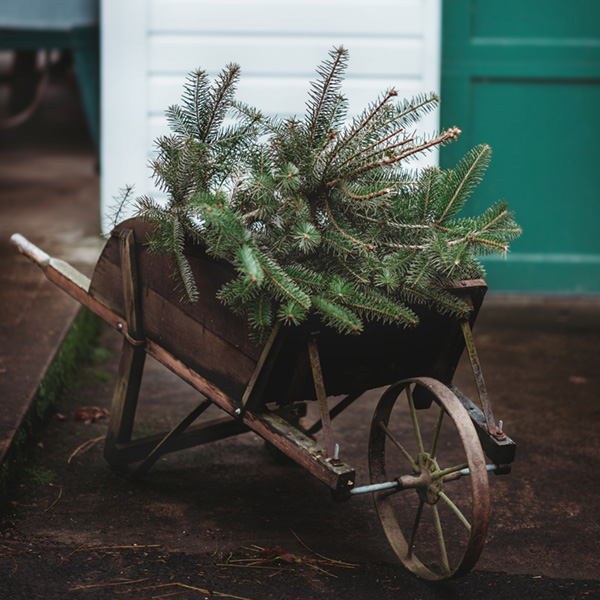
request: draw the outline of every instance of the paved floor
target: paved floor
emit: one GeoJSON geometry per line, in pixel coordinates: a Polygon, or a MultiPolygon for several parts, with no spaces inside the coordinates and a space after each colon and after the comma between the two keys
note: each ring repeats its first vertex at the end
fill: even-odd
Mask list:
{"type": "MultiPolygon", "coordinates": [[[[10,597],[45,598],[147,598],[182,589],[165,589],[182,582],[204,589],[209,586],[245,598],[393,598],[404,589],[414,598],[586,598],[600,597],[600,522],[598,517],[599,407],[600,301],[488,297],[476,327],[476,339],[495,412],[520,447],[512,475],[491,478],[493,513],[487,545],[473,575],[444,589],[424,587],[391,566],[396,562],[382,534],[371,500],[365,496],[342,504],[333,503],[326,489],[299,468],[278,463],[266,451],[261,440],[250,434],[166,457],[139,483],[130,482],[111,471],[101,456],[106,420],[86,424],[75,417],[82,406],[109,408],[120,345],[119,335],[105,328],[96,362],[61,403],[58,414],[51,420],[15,493],[11,512],[1,521],[0,580],[9,581],[10,597]],[[307,585],[294,593],[289,569],[278,562],[276,572],[251,568],[215,567],[232,552],[245,558],[253,545],[273,548],[279,544],[310,567],[307,585]],[[321,554],[362,566],[347,573],[328,564],[341,580],[314,572],[310,552],[297,540],[321,554]],[[120,586],[139,577],[147,583],[129,584],[129,593],[109,595],[106,586],[120,586]],[[72,456],[88,440],[89,448],[72,456]]],[[[50,102],[22,135],[13,132],[0,141],[0,399],[0,451],[5,448],[44,371],[74,317],[77,306],[8,245],[8,235],[18,230],[48,251],[90,273],[98,254],[98,179],[93,155],[76,102],[66,112],[50,102]]],[[[166,427],[198,401],[197,394],[161,366],[150,362],[144,379],[137,431],[142,434],[166,427]]],[[[366,482],[366,447],[369,423],[378,394],[372,392],[334,422],[344,459],[359,470],[361,483],[366,482]]],[[[473,397],[471,378],[463,368],[458,375],[458,385],[473,397]]]]}
{"type": "Polygon", "coordinates": [[[12,233],[19,232],[49,253],[67,260],[90,275],[103,244],[99,236],[99,182],[96,159],[73,81],[67,78],[49,89],[45,101],[32,119],[20,128],[0,131],[0,464],[5,455],[46,371],[79,309],[79,305],[47,281],[43,273],[15,251],[9,240],[12,233]]]}

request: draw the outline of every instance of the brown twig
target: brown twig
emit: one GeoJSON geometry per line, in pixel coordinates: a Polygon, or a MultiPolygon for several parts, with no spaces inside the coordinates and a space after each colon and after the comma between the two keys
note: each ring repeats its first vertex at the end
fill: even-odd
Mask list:
{"type": "Polygon", "coordinates": [[[59,486],[59,493],[57,497],[52,504],[45,509],[45,512],[48,512],[55,506],[62,496],[63,491],[62,486],[59,486]]]}
{"type": "Polygon", "coordinates": [[[75,591],[85,589],[91,589],[101,587],[108,587],[124,585],[129,585],[135,583],[140,583],[149,579],[150,578],[143,578],[143,579],[115,582],[101,583],[85,585],[79,585],[72,588],[68,591],[75,591]]]}
{"type": "Polygon", "coordinates": [[[289,555],[292,559],[283,558],[287,553],[283,554],[285,551],[278,546],[276,551],[266,549],[252,543],[251,547],[244,547],[244,549],[253,552],[257,552],[267,555],[261,558],[254,556],[248,558],[234,559],[229,559],[227,562],[218,564],[217,566],[237,568],[244,568],[270,570],[276,571],[268,576],[273,578],[291,565],[303,565],[306,567],[314,569],[328,576],[337,578],[336,575],[328,571],[324,567],[355,568],[357,565],[340,561],[326,557],[315,552],[300,540],[300,538],[292,531],[293,534],[296,538],[314,557],[304,556],[289,555]],[[271,566],[272,563],[283,560],[289,564],[283,565],[271,566]]]}
{"type": "Polygon", "coordinates": [[[0,554],[0,557],[6,557],[11,559],[13,563],[13,568],[11,572],[8,576],[11,577],[15,575],[18,569],[18,564],[14,556],[13,555],[13,551],[10,547],[2,545],[1,548],[5,548],[9,552],[5,554],[0,554]]]}
{"type": "Polygon", "coordinates": [[[126,594],[136,592],[140,592],[148,590],[154,590],[164,588],[172,587],[174,586],[182,588],[186,590],[196,591],[207,595],[223,597],[224,598],[231,598],[235,600],[252,600],[249,598],[202,588],[179,582],[174,582],[170,583],[152,585],[128,590],[118,591],[117,594],[126,594]]]}
{"type": "Polygon", "coordinates": [[[68,458],[67,462],[69,465],[71,461],[77,454],[82,453],[88,450],[100,441],[104,440],[106,437],[105,435],[97,438],[91,439],[93,440],[88,440],[76,448],[68,458]]]}

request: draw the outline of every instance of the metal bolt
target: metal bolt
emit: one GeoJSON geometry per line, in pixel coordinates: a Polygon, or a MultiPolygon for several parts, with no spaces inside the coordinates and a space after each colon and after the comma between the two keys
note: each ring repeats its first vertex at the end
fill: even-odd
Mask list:
{"type": "Polygon", "coordinates": [[[241,415],[241,411],[242,412],[240,408],[236,408],[235,411],[235,415],[237,416],[241,415]]]}
{"type": "Polygon", "coordinates": [[[338,460],[339,458],[339,444],[336,443],[335,448],[334,456],[334,460],[338,460]]]}
{"type": "Polygon", "coordinates": [[[119,322],[118,324],[117,322],[117,328],[120,332],[123,328],[123,324],[119,322]]]}
{"type": "Polygon", "coordinates": [[[503,420],[499,420],[498,431],[501,432],[503,431],[503,420]]]}

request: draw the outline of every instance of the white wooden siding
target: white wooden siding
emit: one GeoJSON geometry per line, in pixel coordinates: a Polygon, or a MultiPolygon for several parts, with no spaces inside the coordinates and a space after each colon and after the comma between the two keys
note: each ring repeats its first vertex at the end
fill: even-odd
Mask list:
{"type": "MultiPolygon", "coordinates": [[[[350,102],[350,115],[358,113],[381,92],[394,86],[402,97],[439,90],[440,0],[308,0],[283,2],[279,0],[102,0],[102,195],[103,227],[108,227],[107,215],[114,203],[113,198],[125,184],[135,184],[137,194],[155,194],[147,164],[156,137],[168,132],[164,111],[168,106],[179,102],[187,73],[199,67],[214,76],[229,62],[241,64],[242,72],[237,97],[269,114],[287,116],[303,114],[310,80],[314,79],[316,66],[325,59],[330,48],[343,45],[350,50],[350,60],[343,89],[350,102]]],[[[438,117],[433,113],[422,125],[428,132],[437,128],[438,117]]]]}

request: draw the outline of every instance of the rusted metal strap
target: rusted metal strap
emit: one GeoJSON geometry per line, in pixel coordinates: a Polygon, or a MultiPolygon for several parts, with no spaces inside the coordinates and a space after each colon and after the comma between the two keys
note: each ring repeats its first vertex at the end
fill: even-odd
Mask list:
{"type": "Polygon", "coordinates": [[[281,322],[277,322],[274,327],[267,342],[264,347],[255,369],[245,390],[242,400],[242,406],[247,410],[253,410],[260,399],[257,390],[260,386],[258,385],[260,377],[267,377],[269,373],[269,368],[273,366],[269,363],[272,357],[277,354],[281,342],[279,332],[281,328],[281,322]]]}
{"type": "Polygon", "coordinates": [[[327,399],[320,362],[318,348],[316,338],[318,333],[312,333],[307,342],[310,361],[320,413],[325,445],[326,455],[331,459],[337,458],[336,447],[334,440],[330,415],[327,403],[327,399]]]}
{"type": "MultiPolygon", "coordinates": [[[[348,395],[337,403],[334,407],[329,410],[330,419],[332,420],[348,407],[360,397],[364,392],[362,390],[348,395]]],[[[322,423],[320,419],[310,427],[306,432],[309,435],[313,435],[319,432],[322,428],[322,423]]]]}
{"type": "Polygon", "coordinates": [[[126,330],[123,335],[130,344],[135,347],[141,347],[145,346],[146,342],[145,340],[141,339],[136,339],[130,336],[128,332],[126,330]]]}
{"type": "Polygon", "coordinates": [[[469,322],[465,320],[461,322],[461,326],[474,377],[486,422],[489,433],[500,439],[505,437],[502,431],[498,429],[495,422],[481,367],[476,349],[474,340],[469,322]]]}

